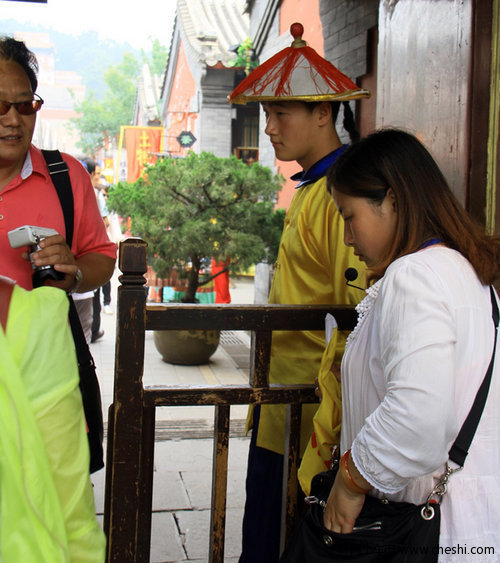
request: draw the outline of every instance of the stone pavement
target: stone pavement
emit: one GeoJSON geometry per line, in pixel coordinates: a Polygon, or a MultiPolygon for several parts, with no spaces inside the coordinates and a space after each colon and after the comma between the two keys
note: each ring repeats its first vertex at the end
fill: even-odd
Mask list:
{"type": "MultiPolygon", "coordinates": [[[[195,407],[161,407],[156,409],[155,469],[153,487],[153,509],[150,562],[208,562],[213,440],[212,436],[214,409],[209,406],[195,407]]],[[[144,385],[187,385],[239,384],[248,382],[248,370],[250,338],[246,332],[222,332],[220,345],[208,364],[201,366],[176,366],[163,362],[154,345],[152,332],[146,334],[144,385]]],[[[231,435],[229,447],[225,561],[237,562],[241,545],[241,525],[245,495],[244,488],[249,440],[243,433],[247,406],[232,406],[231,411],[231,435]]],[[[101,327],[105,332],[103,338],[91,346],[101,387],[105,420],[107,420],[107,410],[112,400],[113,387],[116,320],[115,309],[118,271],[112,280],[112,315],[101,314],[101,327]]],[[[254,303],[254,286],[252,278],[241,277],[232,280],[234,287],[230,290],[233,303],[245,304],[254,303]]],[[[92,476],[94,487],[97,513],[102,523],[105,468],[92,476]]]]}

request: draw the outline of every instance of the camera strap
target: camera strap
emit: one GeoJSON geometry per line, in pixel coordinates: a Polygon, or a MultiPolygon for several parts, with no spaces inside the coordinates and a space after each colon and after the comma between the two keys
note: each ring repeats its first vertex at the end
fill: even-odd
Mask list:
{"type": "Polygon", "coordinates": [[[57,150],[41,150],[48,167],[48,170],[60,201],[64,218],[67,244],[71,248],[73,236],[74,224],[74,205],[73,194],[69,174],[69,169],[67,164],[62,158],[61,153],[57,150]]]}
{"type": "MultiPolygon", "coordinates": [[[[80,380],[80,387],[88,430],[88,435],[90,450],[90,472],[92,473],[104,467],[103,452],[103,422],[101,396],[94,361],[84,334],[72,296],[68,295],[70,305],[69,312],[69,318],[78,361],[80,380]]],[[[59,198],[64,218],[67,245],[71,248],[74,228],[74,201],[68,166],[58,150],[41,150],[46,161],[51,179],[59,198]]]]}

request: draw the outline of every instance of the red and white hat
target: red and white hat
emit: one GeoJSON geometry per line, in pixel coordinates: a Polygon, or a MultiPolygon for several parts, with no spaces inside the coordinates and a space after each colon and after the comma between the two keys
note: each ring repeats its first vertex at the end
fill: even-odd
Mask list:
{"type": "Polygon", "coordinates": [[[370,96],[370,92],[357,86],[353,81],[315,51],[302,40],[304,29],[301,23],[295,23],[290,26],[290,31],[294,39],[290,47],[284,49],[260,65],[239,84],[228,97],[229,102],[243,105],[252,101],[277,101],[281,100],[313,102],[324,101],[346,101],[370,96]]]}

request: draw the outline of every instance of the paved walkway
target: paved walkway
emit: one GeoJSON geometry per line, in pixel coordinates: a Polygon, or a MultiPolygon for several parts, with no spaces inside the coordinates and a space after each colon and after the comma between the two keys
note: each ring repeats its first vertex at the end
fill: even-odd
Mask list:
{"type": "MultiPolygon", "coordinates": [[[[155,476],[154,474],[151,562],[207,562],[208,558],[211,490],[213,407],[161,407],[156,409],[155,476]]],[[[152,333],[146,333],[144,384],[149,385],[187,385],[239,384],[248,382],[249,336],[244,332],[223,332],[220,345],[208,364],[203,366],[176,366],[163,362],[154,345],[152,333]]],[[[231,410],[231,435],[229,453],[225,562],[236,562],[240,553],[241,539],[241,524],[245,496],[244,488],[249,438],[242,435],[247,406],[234,406],[231,410]]],[[[105,421],[113,390],[116,316],[102,313],[101,322],[105,333],[102,339],[90,346],[96,363],[102,393],[105,421]]],[[[246,304],[255,302],[253,280],[249,278],[237,278],[231,291],[232,303],[246,304]]],[[[92,476],[96,501],[96,510],[102,521],[105,469],[92,476]]],[[[117,273],[112,280],[112,310],[116,308],[117,273]]]]}

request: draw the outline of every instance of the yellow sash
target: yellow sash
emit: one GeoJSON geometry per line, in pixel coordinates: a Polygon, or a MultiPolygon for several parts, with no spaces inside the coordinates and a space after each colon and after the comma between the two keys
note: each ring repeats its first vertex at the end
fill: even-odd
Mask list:
{"type": "Polygon", "coordinates": [[[324,353],[322,359],[318,377],[318,383],[322,396],[320,404],[313,419],[313,431],[304,453],[298,472],[299,483],[305,494],[309,496],[311,481],[314,475],[329,468],[333,446],[339,443],[342,414],[341,395],[341,388],[340,383],[332,372],[331,367],[334,361],[337,342],[338,330],[335,326],[324,353]]]}

